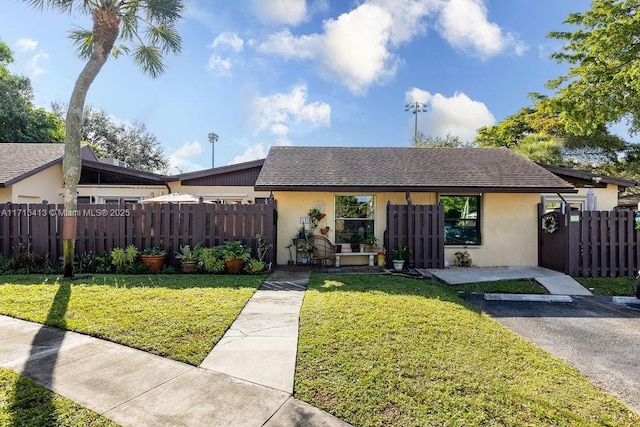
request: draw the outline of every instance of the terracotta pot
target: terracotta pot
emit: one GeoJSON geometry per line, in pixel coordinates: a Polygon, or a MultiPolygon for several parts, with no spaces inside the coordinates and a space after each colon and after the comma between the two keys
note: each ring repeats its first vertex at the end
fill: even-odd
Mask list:
{"type": "Polygon", "coordinates": [[[196,271],[197,269],[197,263],[195,262],[183,262],[182,265],[182,271],[186,273],[192,273],[196,271]]]}
{"type": "Polygon", "coordinates": [[[320,231],[323,236],[326,236],[328,234],[329,230],[328,228],[321,228],[320,231]]]}
{"type": "Polygon", "coordinates": [[[336,246],[335,244],[336,253],[341,253],[342,251],[342,246],[341,244],[337,244],[336,246]]]}
{"type": "Polygon", "coordinates": [[[241,273],[244,262],[242,259],[231,259],[233,260],[229,260],[225,261],[225,267],[228,273],[234,274],[241,273]]]}
{"type": "Polygon", "coordinates": [[[141,255],[141,259],[144,264],[148,266],[151,273],[159,273],[163,268],[166,257],[166,255],[141,255]]]}

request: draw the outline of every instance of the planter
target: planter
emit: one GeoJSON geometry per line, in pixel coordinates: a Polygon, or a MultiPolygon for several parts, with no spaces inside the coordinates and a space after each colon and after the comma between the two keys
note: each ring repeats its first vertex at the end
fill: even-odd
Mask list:
{"type": "Polygon", "coordinates": [[[341,253],[342,251],[342,244],[336,244],[335,247],[336,253],[341,253]]]}
{"type": "Polygon", "coordinates": [[[229,260],[225,260],[225,267],[227,272],[231,274],[236,274],[241,273],[244,262],[242,259],[233,259],[229,260]]]}
{"type": "Polygon", "coordinates": [[[197,269],[197,262],[193,261],[191,262],[183,262],[182,265],[182,271],[185,273],[192,273],[196,271],[197,269]]]}
{"type": "Polygon", "coordinates": [[[321,228],[320,231],[323,236],[326,236],[328,234],[329,230],[329,228],[321,228]]]}
{"type": "Polygon", "coordinates": [[[148,266],[151,273],[159,273],[163,268],[166,257],[166,255],[141,255],[141,259],[143,263],[148,266]]]}
{"type": "Polygon", "coordinates": [[[386,266],[386,254],[383,252],[379,252],[377,255],[378,267],[383,268],[386,266]]]}
{"type": "Polygon", "coordinates": [[[399,271],[403,269],[405,261],[406,260],[392,260],[394,268],[394,269],[399,271]]]}
{"type": "Polygon", "coordinates": [[[354,252],[360,252],[360,244],[351,244],[351,251],[354,252]]]}

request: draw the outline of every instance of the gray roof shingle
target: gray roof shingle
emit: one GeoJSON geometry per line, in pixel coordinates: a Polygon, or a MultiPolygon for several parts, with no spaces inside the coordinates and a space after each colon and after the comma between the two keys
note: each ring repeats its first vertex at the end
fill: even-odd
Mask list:
{"type": "Polygon", "coordinates": [[[10,185],[15,182],[25,178],[61,160],[64,153],[64,144],[50,143],[0,143],[0,187],[10,185]]]}
{"type": "Polygon", "coordinates": [[[575,192],[573,186],[535,163],[512,151],[504,148],[434,148],[362,147],[292,147],[271,147],[256,183],[256,190],[325,190],[432,191],[554,192],[575,192]]]}

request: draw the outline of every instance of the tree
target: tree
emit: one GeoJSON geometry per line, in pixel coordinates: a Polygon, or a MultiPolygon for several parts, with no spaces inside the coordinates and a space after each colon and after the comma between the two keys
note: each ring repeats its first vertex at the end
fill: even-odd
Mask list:
{"type": "Polygon", "coordinates": [[[63,142],[64,138],[63,123],[52,113],[48,112],[41,108],[35,108],[32,103],[33,96],[30,79],[12,74],[7,70],[7,65],[13,62],[12,52],[6,44],[0,40],[0,142],[63,142]]]}
{"type": "Polygon", "coordinates": [[[471,144],[461,141],[459,137],[454,135],[448,134],[444,137],[436,136],[427,136],[419,130],[412,139],[412,147],[422,148],[445,147],[459,147],[470,146],[471,144]]]}
{"type": "Polygon", "coordinates": [[[475,141],[480,147],[505,147],[515,150],[534,161],[559,165],[570,163],[587,161],[600,163],[614,160],[627,149],[628,144],[618,136],[611,135],[605,125],[598,126],[591,135],[581,136],[570,133],[565,128],[561,119],[562,115],[551,108],[547,98],[538,97],[535,104],[521,109],[496,125],[480,128],[475,141]]]}
{"type": "MultiPolygon", "coordinates": [[[[144,124],[138,123],[118,123],[104,110],[96,109],[91,106],[85,106],[83,117],[81,135],[82,141],[88,143],[99,157],[108,158],[115,158],[126,162],[128,167],[153,172],[164,173],[168,171],[169,160],[164,155],[162,146],[155,135],[148,130],[144,124]]],[[[58,103],[53,103],[53,110],[60,116],[64,116],[66,108],[58,103]]]]}
{"type": "Polygon", "coordinates": [[[571,64],[568,73],[547,83],[547,87],[555,91],[555,98],[549,99],[554,109],[561,112],[560,118],[566,130],[574,134],[583,135],[597,133],[600,127],[623,120],[627,122],[630,133],[637,133],[640,129],[640,63],[638,59],[640,55],[640,2],[636,0],[594,0],[590,10],[584,13],[571,13],[565,23],[579,27],[572,32],[550,32],[549,37],[567,42],[561,51],[552,55],[557,61],[571,64]]]}
{"type": "MultiPolygon", "coordinates": [[[[70,36],[76,46],[79,56],[87,60],[84,68],[77,77],[70,99],[65,122],[65,144],[63,162],[63,177],[65,186],[63,194],[65,212],[72,213],[77,211],[77,185],[80,177],[81,167],[80,151],[82,118],[86,96],[90,87],[111,54],[130,53],[130,45],[114,46],[118,38],[134,46],[133,57],[142,70],[154,78],[164,72],[163,56],[168,53],[179,53],[181,48],[181,39],[175,28],[184,8],[183,0],[23,0],[32,6],[41,9],[46,6],[66,12],[83,13],[92,16],[93,30],[77,29],[71,31],[70,36]]],[[[72,215],[64,218],[63,232],[64,277],[72,277],[77,218],[72,215]]]]}

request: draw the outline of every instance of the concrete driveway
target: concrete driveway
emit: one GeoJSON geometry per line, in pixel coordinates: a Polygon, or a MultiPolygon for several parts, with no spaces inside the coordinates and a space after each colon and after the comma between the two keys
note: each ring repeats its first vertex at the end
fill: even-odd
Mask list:
{"type": "Polygon", "coordinates": [[[563,359],[612,395],[617,396],[633,410],[640,414],[640,302],[628,304],[614,304],[611,297],[572,297],[570,303],[523,302],[505,301],[486,301],[481,294],[468,294],[462,296],[490,315],[502,324],[544,350],[563,359]]]}

